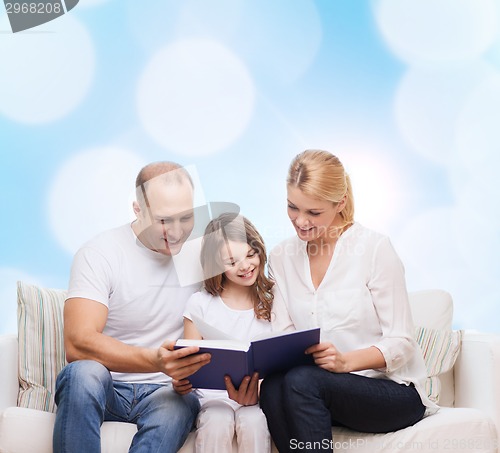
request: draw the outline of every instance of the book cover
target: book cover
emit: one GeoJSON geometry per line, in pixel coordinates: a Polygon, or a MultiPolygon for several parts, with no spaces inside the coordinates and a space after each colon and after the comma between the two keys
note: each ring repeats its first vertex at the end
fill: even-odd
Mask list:
{"type": "MultiPolygon", "coordinates": [[[[303,352],[309,347],[319,342],[320,336],[320,328],[315,328],[307,330],[280,332],[272,332],[248,342],[243,342],[225,339],[221,340],[207,339],[199,340],[181,339],[176,342],[176,348],[195,345],[200,347],[200,353],[207,352],[211,354],[211,362],[203,367],[188,378],[195,388],[216,389],[225,389],[224,376],[229,374],[236,389],[246,375],[252,375],[254,371],[259,372],[259,377],[263,378],[267,375],[279,371],[283,371],[301,365],[310,365],[314,364],[313,358],[303,352]]],[[[210,326],[211,335],[216,335],[216,329],[210,326]]],[[[205,325],[200,330],[207,331],[205,325]]],[[[198,327],[198,320],[193,320],[198,327]]]]}

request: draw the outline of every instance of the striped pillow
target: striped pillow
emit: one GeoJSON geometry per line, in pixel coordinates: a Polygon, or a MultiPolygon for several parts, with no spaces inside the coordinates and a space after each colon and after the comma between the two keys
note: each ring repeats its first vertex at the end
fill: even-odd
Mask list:
{"type": "Polygon", "coordinates": [[[55,385],[57,374],[66,365],[63,338],[63,319],[62,314],[66,291],[42,288],[17,281],[18,306],[19,382],[18,406],[51,412],[55,412],[56,407],[54,399],[55,385]]]}
{"type": "Polygon", "coordinates": [[[458,356],[461,346],[463,331],[461,330],[456,331],[431,329],[423,327],[417,327],[415,330],[415,338],[422,351],[427,371],[427,377],[425,387],[428,395],[431,400],[438,403],[441,389],[441,382],[438,376],[451,370],[458,356]]]}

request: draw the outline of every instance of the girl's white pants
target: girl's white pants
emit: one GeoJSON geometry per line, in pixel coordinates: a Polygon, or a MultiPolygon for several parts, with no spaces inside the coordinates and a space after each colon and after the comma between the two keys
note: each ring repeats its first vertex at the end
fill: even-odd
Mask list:
{"type": "Polygon", "coordinates": [[[233,453],[233,440],[235,434],[239,453],[267,453],[271,451],[271,442],[266,419],[258,404],[253,406],[239,406],[233,401],[219,398],[204,401],[197,419],[197,427],[195,445],[196,453],[233,453]]]}

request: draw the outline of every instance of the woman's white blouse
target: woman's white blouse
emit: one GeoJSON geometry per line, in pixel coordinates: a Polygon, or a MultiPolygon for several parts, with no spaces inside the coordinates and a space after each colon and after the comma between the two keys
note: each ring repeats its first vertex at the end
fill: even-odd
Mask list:
{"type": "Polygon", "coordinates": [[[378,348],[385,358],[386,368],[379,370],[364,370],[355,373],[371,377],[387,378],[399,383],[414,384],[425,406],[436,408],[435,404],[428,399],[424,389],[426,374],[425,364],[414,338],[414,330],[406,286],[403,266],[392,245],[387,237],[355,223],[338,239],[330,264],[320,285],[315,289],[312,281],[305,240],[301,241],[297,236],[284,241],[271,251],[269,261],[269,271],[276,283],[272,322],[274,330],[300,330],[315,327],[321,327],[321,341],[331,342],[341,353],[373,346],[378,348]]]}

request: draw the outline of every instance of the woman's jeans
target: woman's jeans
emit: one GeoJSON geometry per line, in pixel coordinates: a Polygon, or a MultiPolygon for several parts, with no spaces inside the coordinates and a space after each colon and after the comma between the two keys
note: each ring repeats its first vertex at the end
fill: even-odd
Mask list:
{"type": "Polygon", "coordinates": [[[101,452],[100,429],[103,421],[117,421],[137,424],[138,431],[134,437],[129,451],[134,453],[177,452],[182,446],[193,426],[200,407],[197,397],[192,394],[181,396],[174,391],[171,385],[145,384],[132,384],[113,381],[108,370],[98,362],[87,360],[72,362],[63,369],[57,378],[55,400],[58,406],[53,437],[53,453],[97,453],[101,452]]]}
{"type": "Polygon", "coordinates": [[[316,366],[301,366],[284,373],[275,374],[265,378],[261,386],[260,405],[266,416],[271,435],[280,453],[296,451],[333,451],[332,426],[343,426],[360,432],[383,433],[398,430],[414,424],[423,418],[425,408],[415,388],[384,379],[378,379],[347,373],[332,373],[316,366]]]}

